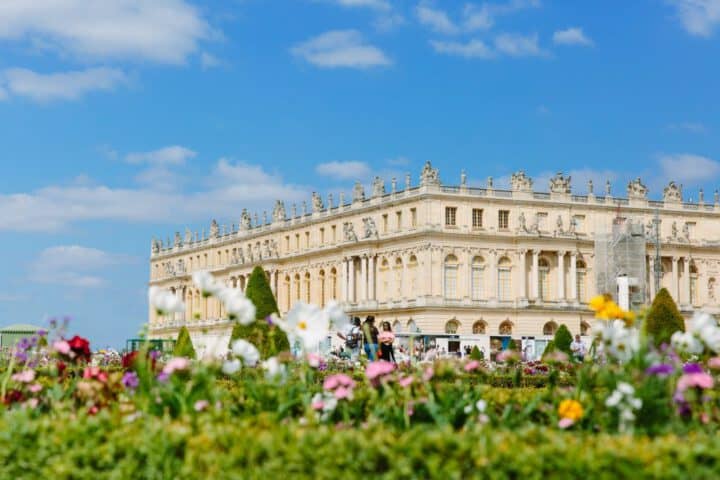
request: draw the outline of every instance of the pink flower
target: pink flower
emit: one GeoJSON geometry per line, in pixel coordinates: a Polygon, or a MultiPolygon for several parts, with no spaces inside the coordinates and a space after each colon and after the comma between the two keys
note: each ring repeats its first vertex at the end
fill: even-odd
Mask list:
{"type": "Polygon", "coordinates": [[[715,370],[720,370],[720,357],[713,357],[708,360],[708,367],[715,370]]]}
{"type": "Polygon", "coordinates": [[[428,381],[433,378],[434,374],[434,369],[431,367],[427,367],[423,374],[423,381],[427,382],[428,381]]]}
{"type": "Polygon", "coordinates": [[[353,392],[352,388],[342,387],[337,388],[334,393],[336,399],[348,399],[352,398],[352,394],[353,392]]]}
{"type": "Polygon", "coordinates": [[[29,391],[33,393],[37,393],[41,391],[43,387],[42,386],[41,384],[37,383],[34,384],[29,386],[28,389],[29,391]]]}
{"type": "Polygon", "coordinates": [[[53,349],[59,353],[65,355],[69,355],[69,354],[71,350],[70,346],[68,342],[64,340],[58,340],[53,343],[53,349]]]}
{"type": "Polygon", "coordinates": [[[323,386],[324,390],[333,390],[339,387],[345,387],[352,388],[355,386],[355,382],[348,375],[342,374],[336,374],[327,377],[324,381],[323,386]]]}
{"type": "Polygon", "coordinates": [[[22,383],[29,383],[35,380],[35,370],[24,370],[11,376],[12,380],[22,383]]]}
{"type": "Polygon", "coordinates": [[[479,368],[480,366],[480,362],[476,360],[473,360],[469,362],[463,367],[466,372],[470,372],[479,368]]]}
{"type": "Polygon", "coordinates": [[[322,357],[319,355],[315,353],[308,353],[307,357],[308,363],[311,367],[315,368],[319,367],[322,361],[322,357]]]}
{"type": "Polygon", "coordinates": [[[683,392],[690,388],[695,387],[703,389],[709,389],[713,387],[714,382],[712,376],[703,372],[701,373],[695,373],[685,374],[678,380],[677,389],[679,392],[683,392]]]}
{"type": "Polygon", "coordinates": [[[26,405],[31,408],[34,409],[38,406],[39,402],[39,399],[37,398],[29,398],[31,399],[27,400],[26,405]]]}
{"type": "Polygon", "coordinates": [[[393,363],[382,360],[379,361],[371,362],[367,365],[366,370],[366,375],[369,380],[374,380],[393,372],[396,366],[393,363]]]}
{"type": "Polygon", "coordinates": [[[164,367],[162,372],[166,374],[166,375],[170,375],[176,371],[180,371],[187,370],[190,365],[190,360],[184,357],[174,357],[167,362],[164,367]]]}
{"type": "Polygon", "coordinates": [[[575,422],[575,421],[569,418],[562,418],[558,423],[558,427],[562,429],[566,429],[572,426],[575,422]]]}
{"type": "Polygon", "coordinates": [[[311,403],[311,408],[315,410],[322,410],[324,406],[324,402],[321,400],[316,400],[311,403]]]}
{"type": "Polygon", "coordinates": [[[401,378],[398,382],[398,383],[401,387],[406,388],[410,386],[413,382],[414,380],[412,376],[408,376],[401,378]]]}
{"type": "Polygon", "coordinates": [[[204,410],[209,406],[209,402],[208,401],[203,399],[204,400],[199,400],[195,402],[194,407],[195,412],[200,412],[204,410]]]}

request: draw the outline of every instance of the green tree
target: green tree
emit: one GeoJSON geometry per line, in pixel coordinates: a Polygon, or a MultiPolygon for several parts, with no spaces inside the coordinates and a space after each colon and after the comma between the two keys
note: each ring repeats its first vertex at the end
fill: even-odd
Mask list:
{"type": "Polygon", "coordinates": [[[555,343],[554,340],[550,340],[547,344],[542,354],[541,359],[541,360],[545,361],[548,356],[552,353],[556,351],[555,343]]]}
{"type": "Polygon", "coordinates": [[[178,333],[178,337],[173,350],[173,356],[178,357],[185,357],[191,359],[195,359],[196,355],[188,329],[184,325],[178,333]]]}
{"type": "Polygon", "coordinates": [[[279,314],[277,304],[262,266],[255,266],[249,278],[245,293],[248,298],[252,301],[256,308],[256,321],[249,325],[235,324],[231,333],[230,346],[235,339],[242,338],[254,344],[259,351],[262,358],[268,358],[281,352],[289,350],[289,343],[284,332],[276,326],[270,326],[266,318],[272,314],[279,314]]]}
{"type": "Polygon", "coordinates": [[[664,343],[669,345],[672,334],[677,331],[685,331],[684,320],[667,289],[662,288],[655,297],[645,320],[645,329],[646,333],[652,340],[657,347],[664,343]]]}
{"type": "Polygon", "coordinates": [[[569,330],[565,324],[561,324],[557,330],[554,336],[554,345],[555,349],[567,353],[568,355],[572,355],[571,346],[572,340],[572,336],[569,330]]]}
{"type": "Polygon", "coordinates": [[[484,360],[484,356],[482,352],[478,347],[476,344],[472,349],[470,355],[470,359],[480,361],[484,360]]]}

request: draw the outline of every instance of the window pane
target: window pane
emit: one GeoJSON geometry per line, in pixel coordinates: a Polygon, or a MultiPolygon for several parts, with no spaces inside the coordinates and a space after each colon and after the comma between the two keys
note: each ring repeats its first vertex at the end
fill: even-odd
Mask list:
{"type": "Polygon", "coordinates": [[[482,279],[483,269],[480,267],[472,267],[472,276],[471,280],[472,288],[472,300],[478,300],[482,298],[482,279]]]}
{"type": "Polygon", "coordinates": [[[457,274],[457,266],[445,266],[445,298],[456,298],[457,274]]]}

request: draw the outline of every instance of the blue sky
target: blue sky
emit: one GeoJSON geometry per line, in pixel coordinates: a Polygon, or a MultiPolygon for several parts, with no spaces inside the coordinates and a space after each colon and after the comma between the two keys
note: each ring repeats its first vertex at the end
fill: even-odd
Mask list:
{"type": "Polygon", "coordinates": [[[410,171],[415,184],[422,163],[431,159],[447,183],[457,183],[463,167],[474,185],[483,185],[489,175],[502,185],[513,171],[523,169],[536,178],[536,188],[545,190],[550,173],[563,170],[573,176],[574,191],[584,193],[589,178],[599,187],[609,178],[616,196],[624,193],[628,179],[641,176],[655,198],[670,178],[684,184],[686,198],[696,198],[700,187],[709,201],[720,177],[720,88],[720,0],[551,1],[547,0],[499,0],[495,2],[356,0],[247,0],[243,1],[117,0],[90,7],[83,0],[5,0],[0,3],[0,132],[3,172],[0,178],[0,324],[37,323],[57,314],[73,316],[72,330],[90,337],[96,346],[122,346],[145,322],[150,238],[171,236],[176,231],[207,229],[212,218],[227,224],[237,221],[243,206],[260,213],[280,197],[288,204],[310,199],[310,192],[348,192],[355,179],[367,182],[375,175],[403,178],[410,171]]]}

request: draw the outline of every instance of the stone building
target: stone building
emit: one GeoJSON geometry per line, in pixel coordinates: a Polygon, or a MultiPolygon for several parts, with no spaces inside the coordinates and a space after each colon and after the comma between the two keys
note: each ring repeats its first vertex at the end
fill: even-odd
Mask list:
{"type": "Polygon", "coordinates": [[[706,203],[701,192],[697,203],[683,202],[682,187],[672,182],[664,189],[662,200],[648,200],[648,190],[638,178],[629,184],[623,197],[613,197],[609,181],[598,195],[590,181],[585,194],[572,194],[570,178],[558,173],[549,182],[548,191],[535,191],[532,180],[521,171],[512,175],[510,190],[494,188],[490,177],[485,188],[468,187],[464,172],[457,186],[442,184],[438,170],[427,163],[421,172],[419,185],[412,185],[408,174],[400,187],[393,178],[387,190],[383,179],[375,178],[369,193],[357,182],[349,199],[313,194],[309,210],[304,201],[300,213],[294,204],[288,213],[283,202],[278,199],[269,218],[242,212],[238,226],[221,226],[213,220],[207,234],[188,231],[164,242],[153,240],[150,261],[150,284],[166,288],[182,297],[188,307],[185,314],[162,319],[150,312],[150,337],[174,339],[180,326],[187,325],[200,352],[220,352],[227,344],[230,325],[216,299],[204,299],[191,282],[192,271],[207,270],[231,287],[243,290],[252,268],[259,264],[265,269],[283,314],[299,301],[325,305],[331,298],[342,302],[352,316],[374,314],[379,321],[389,321],[401,338],[421,338],[451,352],[477,343],[488,352],[506,344],[509,338],[533,337],[538,351],[561,323],[574,334],[588,335],[593,316],[585,304],[591,296],[614,285],[615,278],[633,274],[634,303],[646,303],[655,295],[655,270],[661,287],[667,287],[685,315],[698,308],[717,313],[720,309],[716,290],[720,269],[720,201],[716,192],[712,203],[706,203]],[[636,262],[631,273],[612,251],[634,245],[624,256],[636,262]],[[633,242],[622,242],[623,235],[639,237],[633,242]],[[660,258],[656,261],[656,245],[660,245],[660,258]]]}

